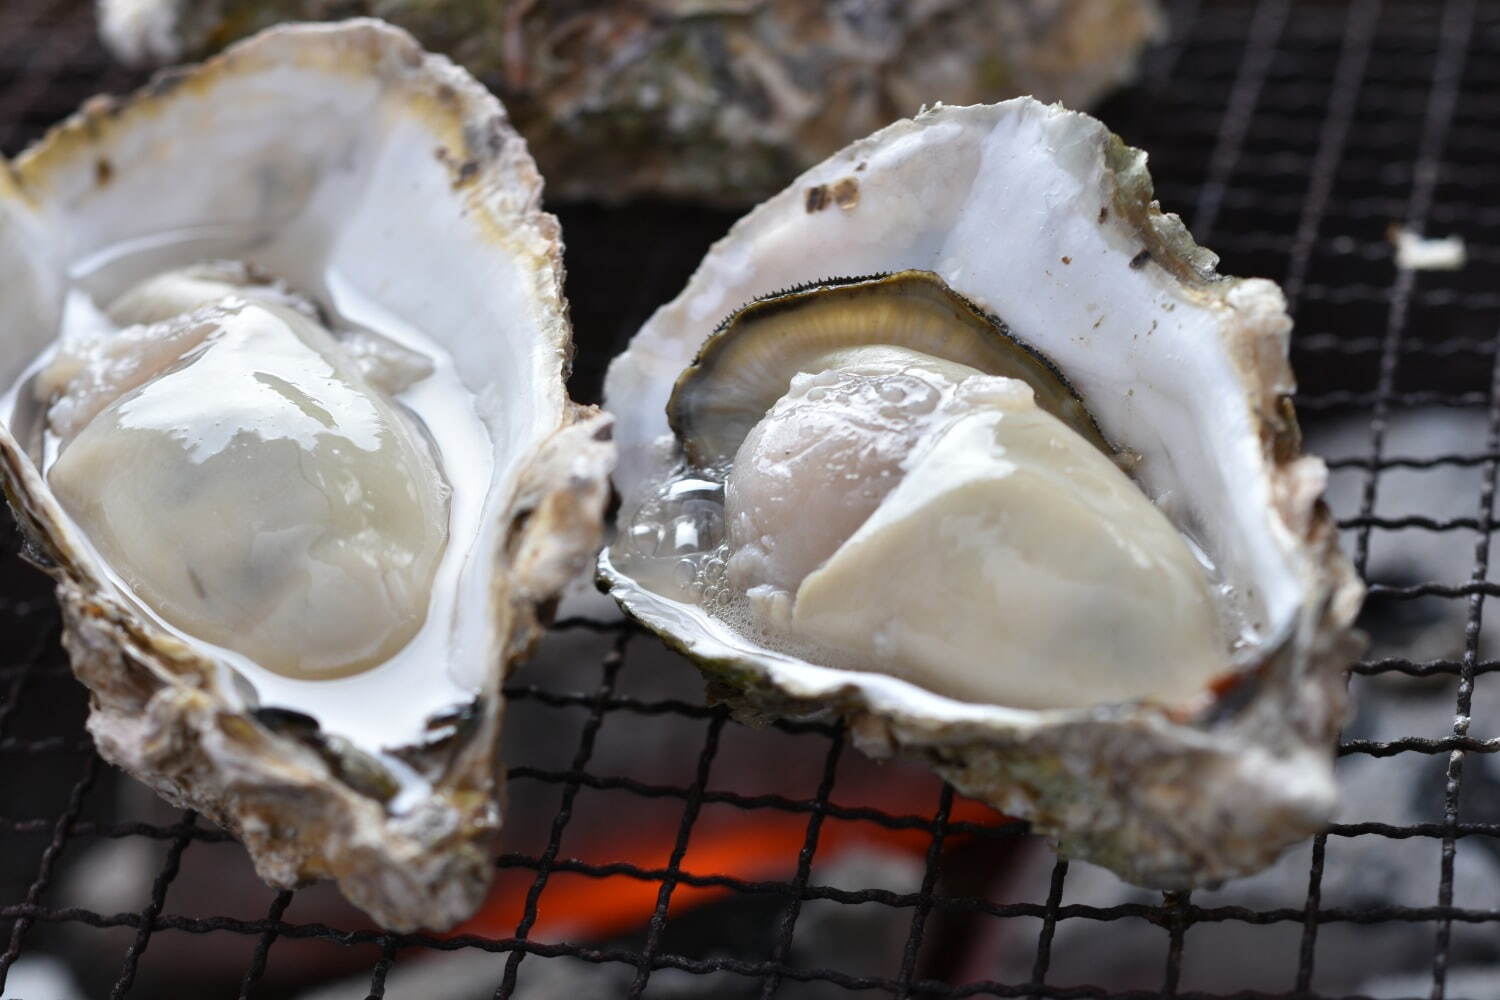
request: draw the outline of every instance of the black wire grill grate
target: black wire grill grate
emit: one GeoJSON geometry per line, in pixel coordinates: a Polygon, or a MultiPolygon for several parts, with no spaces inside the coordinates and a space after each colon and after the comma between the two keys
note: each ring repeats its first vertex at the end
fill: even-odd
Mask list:
{"type": "MultiPolygon", "coordinates": [[[[1312,842],[1297,893],[1274,904],[1227,889],[1103,903],[1075,894],[1080,866],[1056,860],[1040,897],[991,898],[944,874],[954,843],[976,841],[998,851],[1026,836],[1025,827],[956,820],[953,790],[942,786],[926,814],[892,814],[839,795],[844,738],[837,724],[781,724],[779,738],[812,740],[823,760],[813,796],[728,791],[714,781],[731,729],[724,711],[687,700],[631,694],[632,666],[654,640],[626,626],[562,620],[553,634],[593,636],[601,651],[589,683],[561,690],[525,673],[508,690],[513,713],[560,712],[581,720],[571,759],[560,768],[519,761],[508,769],[512,786],[547,785],[558,797],[542,846],[499,856],[499,868],[529,873],[521,919],[506,937],[398,935],[298,919],[298,893],[272,891],[260,916],[195,915],[173,909],[183,860],[229,838],[187,812],[170,824],[123,819],[94,802],[106,773],[80,726],[83,703],[59,650],[57,610],[39,579],[7,559],[0,597],[0,867],[18,891],[0,901],[0,983],[45,929],[62,925],[133,930],[124,951],[96,954],[96,963],[119,963],[107,996],[129,997],[163,933],[244,939],[240,998],[280,996],[266,972],[295,941],[314,941],[365,955],[370,997],[385,997],[390,970],[425,951],[478,950],[494,954],[493,996],[523,996],[528,964],[565,959],[633,968],[624,996],[655,996],[665,969],[730,983],[722,995],[784,997],[796,983],[895,997],[1039,996],[1088,998],[1330,996],[1325,944],[1334,930],[1379,951],[1385,928],[1425,940],[1424,986],[1388,995],[1448,997],[1455,935],[1470,926],[1500,934],[1500,882],[1468,887],[1459,878],[1461,852],[1500,845],[1500,814],[1466,789],[1483,758],[1500,752],[1500,717],[1470,716],[1477,688],[1500,663],[1483,655],[1484,599],[1500,594],[1489,563],[1500,440],[1500,204],[1491,194],[1500,178],[1500,4],[1466,0],[1437,3],[1177,0],[1169,5],[1173,38],[1150,54],[1140,83],[1100,112],[1128,141],[1151,150],[1159,197],[1225,258],[1224,271],[1279,279],[1299,322],[1293,350],[1303,388],[1297,404],[1308,426],[1355,427],[1352,448],[1329,456],[1332,475],[1354,483],[1335,512],[1371,589],[1371,627],[1436,601],[1457,631],[1441,656],[1376,655],[1353,666],[1356,698],[1393,683],[1440,685],[1453,697],[1442,726],[1415,732],[1352,726],[1339,750],[1342,760],[1435,761],[1436,807],[1421,822],[1340,821],[1312,842]],[[805,816],[805,835],[784,879],[760,881],[683,868],[701,814],[719,807],[805,816]],[[645,930],[623,945],[541,940],[533,933],[556,876],[635,880],[656,888],[655,906],[645,930]],[[800,919],[811,903],[885,906],[910,918],[900,955],[878,976],[793,960],[800,919]],[[680,810],[666,866],[583,861],[565,849],[585,797],[603,793],[680,810]],[[90,842],[147,839],[163,848],[147,901],[138,910],[107,913],[53,902],[60,865],[90,842]],[[917,891],[823,884],[816,862],[829,822],[867,823],[928,838],[917,891]],[[686,886],[775,903],[771,947],[695,955],[672,950],[673,896],[686,886]],[[934,938],[957,919],[1015,921],[1034,930],[1026,982],[962,977],[933,960],[934,938]],[[615,773],[596,753],[603,726],[661,726],[669,720],[702,728],[689,781],[653,782],[615,773]],[[1103,922],[1152,924],[1162,943],[1159,975],[1150,985],[1085,985],[1075,981],[1098,967],[1069,929],[1103,922]],[[1357,840],[1393,857],[1403,843],[1432,844],[1433,892],[1424,899],[1327,894],[1358,860],[1343,849],[1357,840]],[[1259,957],[1268,987],[1207,991],[1194,986],[1212,928],[1281,928],[1259,957]],[[1435,546],[1452,537],[1472,539],[1472,558],[1445,577],[1386,578],[1372,569],[1387,545],[1435,546]],[[1396,270],[1386,228],[1396,223],[1420,234],[1462,233],[1469,262],[1459,271],[1396,270]],[[1471,472],[1456,515],[1443,503],[1394,512],[1384,504],[1396,477],[1471,472]],[[1427,447],[1396,444],[1401,420],[1416,410],[1482,418],[1468,437],[1427,447]],[[8,791],[20,774],[47,774],[47,793],[8,791]]],[[[604,363],[655,306],[673,296],[706,246],[731,220],[726,214],[650,204],[620,209],[559,206],[569,244],[569,291],[580,343],[574,395],[596,398],[604,363]]],[[[0,150],[12,154],[93,92],[129,90],[140,78],[108,64],[95,43],[87,4],[10,0],[0,6],[0,150]]],[[[1474,997],[1500,995],[1500,978],[1478,987],[1474,997]]],[[[1500,941],[1481,952],[1500,969],[1500,941]]]]}

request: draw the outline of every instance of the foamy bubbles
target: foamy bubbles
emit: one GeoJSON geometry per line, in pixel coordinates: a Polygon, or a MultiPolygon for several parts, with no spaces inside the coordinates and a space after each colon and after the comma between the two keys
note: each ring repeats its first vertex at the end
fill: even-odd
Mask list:
{"type": "Polygon", "coordinates": [[[706,601],[722,587],[725,542],[724,483],[695,472],[684,471],[642,502],[628,522],[625,551],[633,566],[662,584],[669,584],[680,600],[706,601]]]}

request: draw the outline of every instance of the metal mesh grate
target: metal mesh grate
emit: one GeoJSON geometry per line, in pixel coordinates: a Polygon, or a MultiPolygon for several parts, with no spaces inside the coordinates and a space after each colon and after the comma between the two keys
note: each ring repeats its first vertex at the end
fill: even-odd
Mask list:
{"type": "MultiPolygon", "coordinates": [[[[819,764],[814,791],[743,793],[717,784],[733,732],[722,711],[679,698],[636,693],[656,641],[625,627],[563,620],[551,639],[585,650],[568,686],[529,670],[509,688],[512,717],[558,712],[578,731],[570,761],[554,767],[511,753],[512,788],[545,787],[556,801],[536,849],[502,854],[497,864],[527,881],[520,920],[497,935],[399,935],[299,918],[300,893],[265,891],[256,914],[199,914],[178,908],[183,863],[228,838],[188,813],[169,823],[126,818],[99,791],[109,778],[82,730],[83,698],[57,647],[57,614],[43,581],[11,558],[0,565],[0,846],[0,993],[16,959],[47,948],[64,928],[125,929],[91,951],[109,997],[142,996],[143,971],[166,934],[239,939],[238,996],[288,996],[267,972],[302,943],[345,952],[368,971],[368,996],[385,997],[391,970],[433,951],[480,950],[494,957],[488,996],[523,996],[529,966],[571,960],[624,967],[623,996],[684,996],[685,978],[720,984],[713,996],[787,996],[804,984],[823,984],[829,995],[1091,997],[1353,995],[1351,960],[1375,966],[1400,942],[1422,974],[1384,979],[1378,996],[1500,995],[1500,942],[1500,869],[1472,862],[1500,856],[1500,784],[1485,771],[1500,746],[1500,717],[1475,700],[1500,664],[1485,644],[1484,599],[1500,593],[1489,559],[1500,445],[1500,298],[1500,207],[1492,198],[1500,152],[1500,5],[1470,0],[1430,3],[1174,2],[1170,6],[1174,38],[1151,54],[1140,84],[1101,111],[1126,140],[1150,150],[1160,199],[1224,256],[1224,271],[1280,279],[1297,318],[1298,410],[1331,459],[1335,512],[1372,590],[1367,622],[1381,644],[1350,680],[1365,706],[1404,705],[1383,716],[1364,708],[1339,749],[1348,802],[1340,823],[1290,855],[1273,874],[1209,892],[1155,896],[1123,889],[1063,860],[1013,894],[965,879],[958,845],[1002,855],[1026,837],[1025,826],[961,819],[953,790],[933,784],[926,814],[895,813],[849,799],[839,785],[849,760],[837,725],[783,724],[770,739],[799,741],[819,764]],[[758,880],[686,867],[701,816],[719,808],[805,817],[805,830],[780,879],[758,880]],[[908,923],[903,942],[876,975],[793,957],[804,912],[818,902],[889,908],[908,923]],[[599,944],[534,931],[563,878],[642,882],[656,892],[644,930],[599,944]],[[819,843],[832,823],[866,824],[925,840],[915,891],[820,882],[819,843]],[[59,870],[99,840],[152,841],[158,871],[139,909],[106,913],[57,901],[59,870]],[[606,794],[623,815],[664,805],[678,813],[664,865],[581,860],[568,848],[587,799],[606,794]],[[696,726],[698,752],[680,782],[651,782],[616,773],[597,750],[602,728],[667,726],[696,726]],[[769,932],[694,950],[676,945],[684,894],[709,888],[730,899],[764,899],[769,932]],[[1394,223],[1419,233],[1464,235],[1469,264],[1457,272],[1396,270],[1386,231],[1394,223]],[[977,924],[1012,927],[1006,950],[1025,952],[1019,975],[1000,981],[974,959],[977,924]],[[1239,983],[1214,976],[1235,950],[1251,949],[1254,966],[1239,983]],[[1147,941],[1154,951],[1127,971],[1103,959],[1147,941]],[[1412,621],[1438,643],[1413,644],[1389,631],[1412,621]],[[1382,809],[1410,784],[1420,808],[1382,809]],[[1409,864],[1420,892],[1390,873],[1409,864]]],[[[706,246],[731,220],[722,213],[647,205],[621,209],[559,206],[568,240],[569,292],[581,347],[574,395],[596,397],[604,363],[656,304],[674,295],[706,246]]],[[[91,92],[127,89],[139,81],[103,60],[84,4],[10,0],[0,7],[0,149],[12,154],[91,92]]]]}

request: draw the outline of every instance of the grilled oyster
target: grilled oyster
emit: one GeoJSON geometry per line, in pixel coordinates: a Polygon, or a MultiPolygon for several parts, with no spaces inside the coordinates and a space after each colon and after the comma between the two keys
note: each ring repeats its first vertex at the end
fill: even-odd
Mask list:
{"type": "Polygon", "coordinates": [[[241,837],[266,881],[282,886],[325,877],[388,928],[448,927],[476,909],[490,881],[501,784],[495,770],[503,671],[529,648],[555,595],[595,554],[613,455],[607,416],[569,402],[562,383],[570,349],[556,222],[539,210],[540,177],[497,102],[465,73],[378,21],[274,29],[197,68],[166,74],[134,98],[94,102],[0,172],[0,321],[6,329],[0,447],[7,493],[38,563],[56,579],[74,671],[92,692],[89,726],[101,753],[176,803],[196,808],[241,837]]]}
{"type": "Polygon", "coordinates": [[[715,695],[748,719],[836,711],[866,751],[925,759],[962,791],[1031,821],[1069,853],[1106,865],[1130,880],[1170,889],[1212,883],[1257,869],[1327,820],[1334,803],[1332,742],[1345,710],[1344,670],[1360,644],[1351,627],[1362,594],[1320,499],[1325,467],[1300,451],[1286,351],[1290,320],[1272,282],[1218,277],[1214,258],[1153,202],[1144,158],[1087,116],[1021,98],[1000,105],[933,109],[846,148],[743,219],[712,250],[679,298],[658,311],[609,370],[605,403],[619,418],[621,514],[616,538],[601,558],[601,575],[625,610],[701,663],[715,695]]]}
{"type": "Polygon", "coordinates": [[[100,33],[111,51],[128,62],[170,61],[201,53],[240,34],[285,20],[372,13],[411,29],[427,46],[449,53],[497,90],[538,160],[554,194],[616,200],[633,194],[655,194],[745,204],[772,194],[802,170],[901,113],[937,100],[964,104],[1029,94],[1082,107],[1131,77],[1142,46],[1161,32],[1157,0],[940,0],[915,4],[870,0],[659,0],[586,4],[411,0],[99,0],[100,33]]]}

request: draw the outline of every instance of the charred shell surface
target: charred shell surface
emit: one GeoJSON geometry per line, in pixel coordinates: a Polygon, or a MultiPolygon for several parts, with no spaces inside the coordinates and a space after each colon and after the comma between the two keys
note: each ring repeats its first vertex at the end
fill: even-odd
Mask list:
{"type": "Polygon", "coordinates": [[[1065,853],[1107,866],[1134,882],[1168,890],[1210,885],[1262,869],[1291,844],[1320,830],[1335,810],[1334,745],[1347,708],[1346,671],[1365,643],[1352,626],[1364,595],[1321,497],[1327,474],[1320,459],[1301,453],[1287,352],[1290,323],[1280,291],[1269,281],[1219,276],[1216,256],[1194,242],[1180,220],[1155,203],[1145,156],[1084,115],[1022,99],[988,107],[937,108],[849,146],[742,219],[710,253],[681,296],[656,313],[610,370],[605,403],[618,414],[621,461],[616,479],[627,506],[662,476],[670,430],[661,407],[719,318],[746,301],[806,281],[805,260],[837,275],[928,268],[1057,365],[1112,442],[1142,456],[1135,475],[1148,496],[1176,497],[1170,516],[1219,563],[1227,581],[1255,593],[1265,625],[1258,642],[1235,654],[1236,669],[1190,711],[1141,702],[1039,712],[949,701],[880,675],[802,664],[758,651],[721,623],[698,626],[684,604],[663,599],[623,570],[609,549],[600,561],[601,580],[629,613],[700,664],[714,697],[747,722],[832,714],[847,719],[854,742],[871,754],[924,761],[966,793],[1033,824],[1065,853]],[[1151,392],[1167,386],[1195,438],[1175,437],[1171,421],[1153,423],[1151,392]],[[807,196],[853,179],[861,190],[857,204],[845,210],[807,196]],[[1113,379],[1123,367],[1138,373],[1136,382],[1113,379]]]}
{"type": "Polygon", "coordinates": [[[636,195],[661,195],[743,205],[768,196],[805,168],[894,118],[936,101],[965,104],[1029,94],[1083,108],[1132,76],[1141,47],[1160,33],[1162,21],[1155,0],[942,0],[936,3],[810,3],[800,0],[663,0],[590,4],[411,0],[208,0],[100,0],[101,33],[112,51],[129,62],[166,62],[204,53],[237,37],[280,21],[374,14],[406,27],[429,47],[448,53],[491,85],[505,102],[557,195],[617,200],[636,195]]]}
{"type": "MultiPolygon", "coordinates": [[[[243,210],[253,233],[317,184],[323,153],[299,160],[297,151],[325,141],[320,133],[298,134],[277,115],[254,117],[283,86],[318,85],[325,99],[355,101],[381,130],[395,121],[428,137],[412,158],[408,189],[442,192],[420,215],[470,253],[487,254],[467,316],[488,315],[502,287],[524,304],[526,341],[508,357],[533,420],[496,460],[492,560],[480,601],[489,649],[467,702],[407,740],[378,748],[404,760],[425,783],[415,802],[392,809],[393,773],[374,756],[294,707],[261,706],[243,676],[142,613],[106,575],[52,495],[33,458],[6,426],[0,434],[5,490],[28,541],[28,553],[56,582],[73,671],[91,692],[90,730],[101,754],[178,805],[195,809],[241,838],[263,879],[281,888],[331,878],[353,903],[389,929],[447,928],[473,914],[488,890],[501,817],[498,754],[504,675],[535,643],[563,586],[590,564],[598,545],[614,454],[609,416],[567,400],[563,385],[571,353],[557,222],[540,210],[541,178],[498,103],[466,73],[443,58],[426,54],[408,34],[377,22],[273,29],[197,67],[172,71],[129,98],[98,98],[0,171],[0,259],[5,260],[0,316],[15,335],[4,359],[13,376],[55,331],[68,255],[163,226],[204,188],[220,222],[243,210]],[[235,142],[263,125],[267,142],[240,146],[232,162],[212,163],[217,115],[233,120],[235,142]],[[134,215],[118,206],[120,185],[151,184],[152,171],[167,182],[160,206],[131,199],[134,215]],[[243,169],[259,180],[240,188],[225,180],[243,169]],[[284,168],[258,167],[260,157],[290,157],[284,168]],[[277,185],[294,178],[290,196],[277,185]]],[[[493,344],[472,341],[442,346],[492,358],[493,344]]],[[[338,126],[363,122],[359,111],[347,111],[338,126]]],[[[496,338],[500,331],[485,327],[471,336],[496,338]]],[[[454,288],[471,288],[468,278],[452,276],[454,288]]]]}

